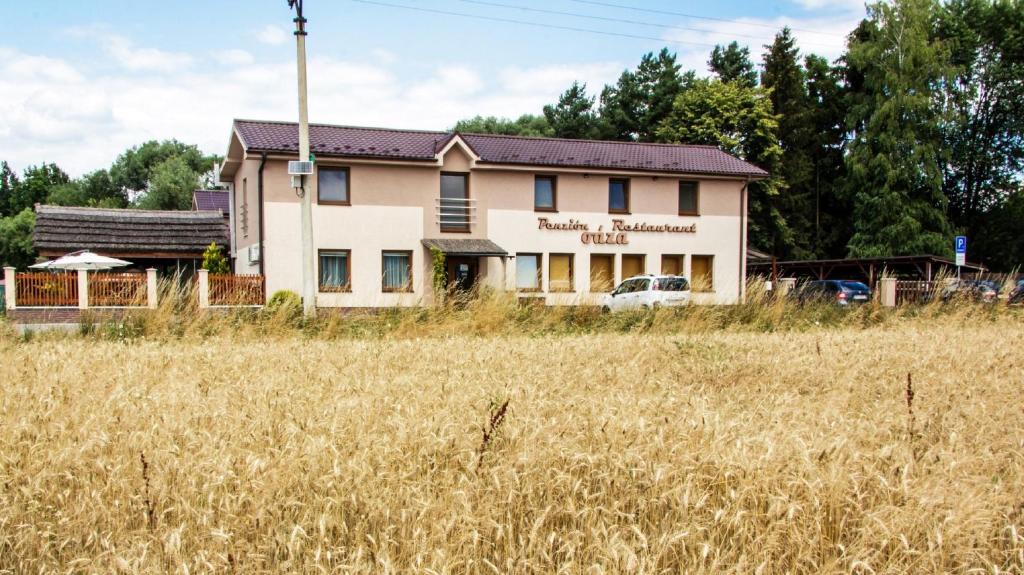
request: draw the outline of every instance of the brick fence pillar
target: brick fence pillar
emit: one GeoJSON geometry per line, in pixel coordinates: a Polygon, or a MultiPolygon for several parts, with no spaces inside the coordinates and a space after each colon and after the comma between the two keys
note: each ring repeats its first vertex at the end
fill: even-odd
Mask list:
{"type": "Polygon", "coordinates": [[[154,267],[146,269],[147,279],[147,305],[150,309],[154,309],[158,307],[158,294],[157,271],[154,267]]]}
{"type": "Polygon", "coordinates": [[[879,300],[882,306],[887,307],[896,307],[896,278],[881,278],[878,282],[878,286],[879,300]]]}
{"type": "Polygon", "coordinates": [[[5,291],[5,309],[12,310],[16,308],[16,281],[15,277],[16,271],[14,267],[6,266],[8,267],[4,267],[5,291]]]}
{"type": "Polygon", "coordinates": [[[78,305],[79,309],[85,309],[89,307],[88,302],[89,302],[88,295],[88,281],[87,270],[81,269],[77,271],[78,299],[78,305]]]}
{"type": "Polygon", "coordinates": [[[209,271],[201,268],[198,272],[198,304],[200,309],[204,309],[210,307],[209,300],[209,281],[208,277],[209,271]]]}

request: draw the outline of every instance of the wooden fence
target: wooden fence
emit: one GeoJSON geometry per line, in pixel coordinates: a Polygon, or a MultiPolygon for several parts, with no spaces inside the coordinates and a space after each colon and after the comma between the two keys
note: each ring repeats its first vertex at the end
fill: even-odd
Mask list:
{"type": "Polygon", "coordinates": [[[264,291],[265,287],[263,276],[254,275],[209,274],[208,278],[209,286],[209,304],[213,306],[262,306],[265,301],[264,291]]]}
{"type": "Polygon", "coordinates": [[[147,306],[147,278],[145,273],[127,273],[89,272],[88,277],[88,294],[89,306],[110,307],[147,306]]]}
{"type": "Polygon", "coordinates": [[[43,306],[51,307],[78,306],[78,286],[77,273],[24,272],[15,274],[15,292],[17,300],[17,305],[30,307],[43,306]]]}
{"type": "Polygon", "coordinates": [[[928,303],[936,296],[939,282],[935,281],[901,280],[896,282],[896,305],[928,303]]]}

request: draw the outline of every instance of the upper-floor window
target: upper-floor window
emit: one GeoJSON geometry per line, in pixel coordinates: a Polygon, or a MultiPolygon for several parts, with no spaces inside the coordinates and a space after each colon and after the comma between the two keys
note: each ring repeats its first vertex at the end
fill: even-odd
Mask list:
{"type": "Polygon", "coordinates": [[[351,205],[349,178],[349,169],[336,167],[319,167],[317,171],[318,195],[317,200],[319,204],[347,205],[351,205]]]}
{"type": "Polygon", "coordinates": [[[534,194],[534,205],[535,211],[557,211],[556,184],[556,176],[547,176],[539,175],[535,177],[534,194]]]}
{"type": "Polygon", "coordinates": [[[629,180],[613,178],[609,180],[609,198],[608,209],[609,213],[617,213],[628,214],[630,206],[630,197],[629,180]]]}
{"type": "Polygon", "coordinates": [[[470,230],[471,211],[470,201],[468,195],[468,174],[462,173],[441,173],[441,182],[439,214],[440,231],[457,232],[466,232],[470,230]]]}
{"type": "Polygon", "coordinates": [[[693,181],[680,181],[678,194],[679,200],[678,211],[679,215],[699,215],[699,190],[698,183],[693,181]]]}

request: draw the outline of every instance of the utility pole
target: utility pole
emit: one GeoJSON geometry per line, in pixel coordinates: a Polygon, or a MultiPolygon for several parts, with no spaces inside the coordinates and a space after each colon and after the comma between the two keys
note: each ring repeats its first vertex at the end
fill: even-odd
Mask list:
{"type": "MultiPolygon", "coordinates": [[[[316,309],[314,281],[314,259],[312,221],[312,206],[309,179],[303,174],[300,196],[301,202],[302,281],[302,296],[304,316],[308,318],[315,316],[316,309]]],[[[295,33],[297,44],[299,122],[299,161],[310,161],[310,143],[308,117],[307,84],[305,42],[306,33],[305,28],[306,20],[303,16],[303,0],[288,0],[289,8],[297,10],[294,20],[296,27],[295,33]]]]}

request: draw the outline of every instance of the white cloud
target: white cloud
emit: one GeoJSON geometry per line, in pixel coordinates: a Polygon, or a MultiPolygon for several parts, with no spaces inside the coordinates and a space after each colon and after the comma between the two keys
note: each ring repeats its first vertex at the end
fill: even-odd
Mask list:
{"type": "Polygon", "coordinates": [[[211,55],[220,63],[226,65],[245,65],[254,63],[254,58],[252,54],[244,50],[238,49],[230,49],[214,53],[211,55]]]}
{"type": "Polygon", "coordinates": [[[273,25],[267,25],[255,32],[256,38],[262,43],[275,46],[284,44],[288,40],[290,35],[288,31],[281,26],[273,25]]]}
{"type": "MultiPolygon", "coordinates": [[[[117,67],[83,65],[0,47],[0,157],[17,169],[51,160],[74,175],[108,166],[124,148],[152,139],[174,138],[196,144],[207,153],[225,153],[232,118],[293,119],[297,114],[295,62],[288,55],[265,61],[244,50],[219,51],[200,65],[175,65],[155,59],[117,67]],[[154,70],[158,66],[170,66],[161,74],[138,74],[139,69],[154,70]]],[[[552,102],[575,79],[587,81],[593,95],[604,83],[614,81],[626,64],[616,62],[494,69],[448,64],[415,75],[399,75],[400,63],[383,59],[353,62],[320,55],[309,60],[310,117],[313,122],[444,130],[460,119],[480,114],[514,117],[524,113],[540,113],[542,105],[552,102]]]]}
{"type": "Polygon", "coordinates": [[[192,57],[186,53],[164,51],[152,48],[139,48],[130,40],[124,37],[115,35],[105,35],[102,41],[105,51],[118,63],[123,67],[132,71],[159,72],[171,72],[188,67],[192,62],[192,57]]]}
{"type": "MultiPolygon", "coordinates": [[[[839,57],[845,49],[846,35],[855,28],[863,14],[862,6],[860,10],[851,10],[826,17],[793,18],[784,16],[771,19],[746,18],[730,22],[688,22],[685,29],[679,28],[671,30],[663,36],[667,41],[704,44],[700,46],[689,44],[679,44],[678,59],[684,70],[693,69],[700,75],[709,75],[707,63],[714,45],[726,44],[735,40],[741,45],[749,46],[751,58],[756,64],[760,64],[766,45],[771,44],[776,33],[786,26],[790,26],[802,55],[817,54],[833,60],[839,57]]],[[[803,0],[810,2],[826,2],[830,0],[803,0]]]]}

